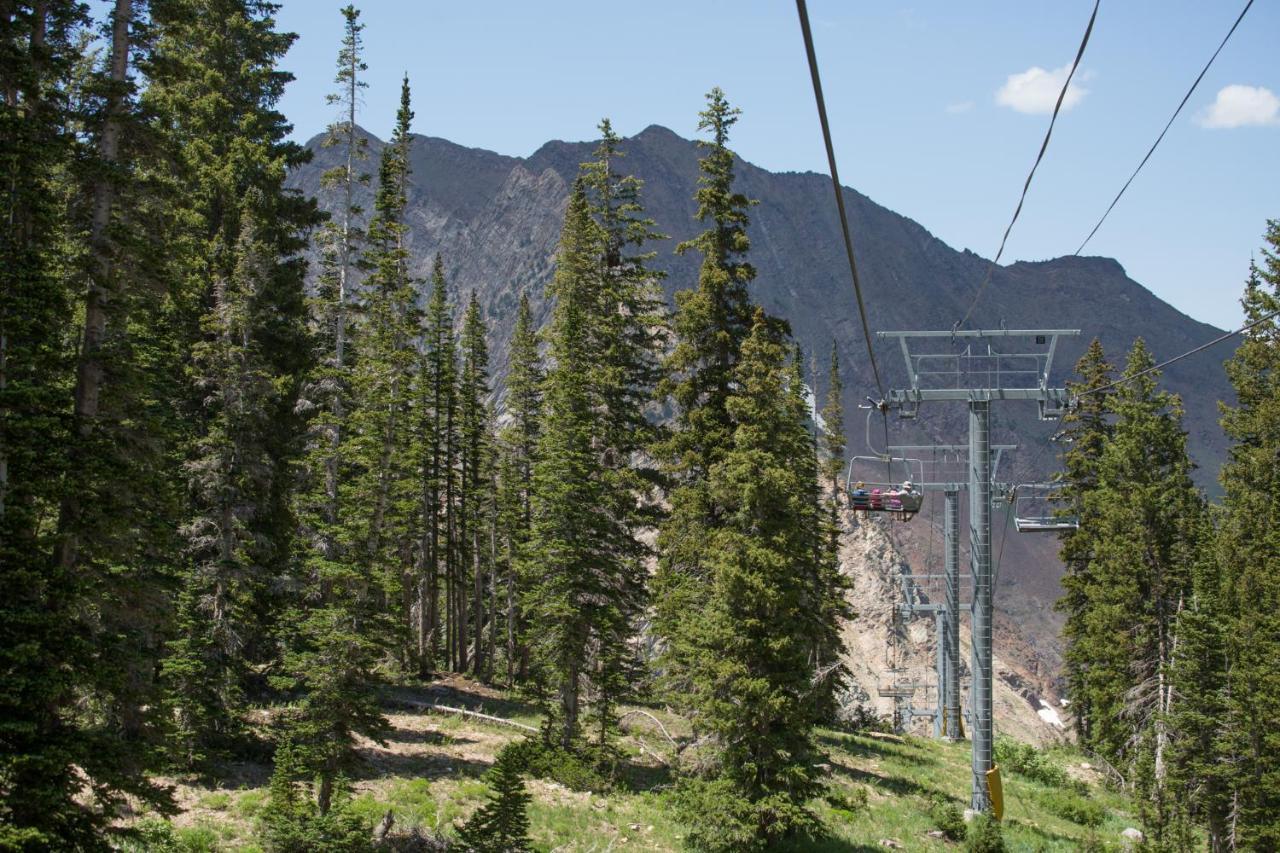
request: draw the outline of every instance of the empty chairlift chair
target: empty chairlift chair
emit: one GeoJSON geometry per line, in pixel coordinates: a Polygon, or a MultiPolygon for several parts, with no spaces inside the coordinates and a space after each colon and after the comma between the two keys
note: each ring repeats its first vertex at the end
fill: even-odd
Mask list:
{"type": "Polygon", "coordinates": [[[1078,529],[1079,525],[1079,517],[1067,511],[1057,496],[1061,489],[1059,484],[1024,484],[1015,487],[1013,491],[1015,528],[1021,533],[1044,532],[1055,532],[1078,529]]]}

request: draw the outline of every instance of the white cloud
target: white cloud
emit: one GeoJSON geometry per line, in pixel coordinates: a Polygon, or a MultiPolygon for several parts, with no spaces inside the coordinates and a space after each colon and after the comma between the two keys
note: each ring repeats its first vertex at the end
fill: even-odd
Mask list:
{"type": "Polygon", "coordinates": [[[959,114],[969,112],[974,106],[974,101],[964,101],[948,104],[945,108],[945,112],[949,114],[959,114]]]}
{"type": "MultiPolygon", "coordinates": [[[[1010,75],[996,94],[996,103],[1027,114],[1051,113],[1070,70],[1069,64],[1057,69],[1049,70],[1034,66],[1021,73],[1010,75]]],[[[1069,110],[1081,101],[1088,91],[1073,81],[1068,88],[1062,104],[1062,111],[1069,110]]],[[[1076,79],[1084,79],[1083,75],[1077,74],[1076,79]]]]}
{"type": "Polygon", "coordinates": [[[1205,128],[1231,128],[1280,124],[1280,98],[1268,88],[1234,84],[1222,88],[1217,94],[1215,101],[1197,117],[1197,122],[1205,128]]]}

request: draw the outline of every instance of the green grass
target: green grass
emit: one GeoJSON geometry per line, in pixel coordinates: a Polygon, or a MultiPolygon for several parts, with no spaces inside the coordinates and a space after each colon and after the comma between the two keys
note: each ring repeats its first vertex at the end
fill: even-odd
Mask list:
{"type": "MultiPolygon", "coordinates": [[[[970,771],[969,743],[947,744],[911,736],[900,742],[822,729],[816,739],[827,757],[822,769],[826,792],[811,804],[829,830],[826,838],[793,842],[782,849],[807,853],[881,850],[880,840],[892,838],[908,850],[961,850],[964,844],[931,837],[952,807],[963,809],[969,801],[970,771]]],[[[406,738],[398,760],[382,775],[360,774],[351,807],[371,826],[392,810],[398,829],[413,827],[450,834],[486,798],[487,788],[479,776],[503,743],[521,736],[512,730],[460,717],[434,715],[400,723],[417,731],[416,738],[406,738]]],[[[531,833],[538,851],[680,850],[687,828],[677,822],[665,791],[672,779],[662,768],[641,766],[635,742],[624,738],[621,751],[631,760],[608,795],[574,790],[543,780],[529,780],[531,833]]],[[[1136,824],[1123,795],[1069,778],[1066,769],[1084,760],[1066,747],[1045,753],[1019,752],[1019,773],[1006,768],[1002,776],[1005,795],[1004,838],[1010,851],[1073,851],[1098,838],[1105,844],[1087,849],[1120,849],[1120,831],[1136,824]]],[[[192,790],[189,799],[199,810],[175,827],[153,817],[146,820],[153,834],[161,824],[169,831],[150,845],[125,848],[190,853],[257,850],[255,825],[268,799],[265,787],[230,790],[224,786],[192,790]]],[[[488,699],[485,712],[517,717],[534,726],[540,721],[522,703],[488,699]]],[[[638,733],[653,745],[661,744],[642,727],[638,733]]]]}

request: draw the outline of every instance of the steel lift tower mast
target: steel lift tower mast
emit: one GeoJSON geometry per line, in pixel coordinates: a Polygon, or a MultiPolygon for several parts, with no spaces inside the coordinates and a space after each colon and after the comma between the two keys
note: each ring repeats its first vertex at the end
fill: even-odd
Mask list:
{"type": "MultiPolygon", "coordinates": [[[[955,476],[939,476],[960,472],[945,465],[946,456],[955,454],[957,459],[968,450],[968,445],[892,445],[887,448],[889,453],[901,456],[910,470],[912,461],[918,463],[922,477],[914,486],[923,492],[942,492],[944,496],[943,538],[944,558],[944,602],[942,607],[913,604],[905,605],[912,611],[935,611],[937,641],[938,707],[934,721],[934,736],[953,741],[960,739],[962,733],[960,704],[959,639],[960,576],[959,567],[959,493],[969,485],[955,476]],[[924,474],[924,453],[944,454],[944,470],[931,471],[924,474]]],[[[989,447],[995,454],[990,476],[995,477],[1003,453],[1017,450],[1017,445],[1001,445],[989,447]]],[[[999,494],[1007,494],[1010,487],[1002,483],[992,483],[992,489],[999,494]]]]}
{"type": "Polygon", "coordinates": [[[922,402],[966,402],[969,412],[968,479],[971,572],[973,579],[971,672],[972,808],[985,813],[992,810],[989,780],[993,766],[992,565],[991,553],[992,467],[990,432],[991,402],[998,400],[1036,400],[1041,420],[1057,419],[1067,407],[1067,391],[1049,386],[1052,363],[1059,337],[1079,335],[1079,330],[952,330],[946,331],[893,331],[877,333],[881,340],[897,339],[905,361],[909,388],[890,390],[886,403],[899,410],[902,417],[915,417],[922,402]],[[1006,346],[1018,347],[1005,352],[1006,346]]]}

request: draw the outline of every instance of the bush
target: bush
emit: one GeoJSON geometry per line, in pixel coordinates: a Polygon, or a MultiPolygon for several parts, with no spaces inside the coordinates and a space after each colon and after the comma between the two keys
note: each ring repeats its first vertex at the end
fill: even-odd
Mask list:
{"type": "Polygon", "coordinates": [[[551,780],[577,791],[605,792],[611,788],[611,779],[600,769],[607,766],[610,756],[595,754],[587,748],[567,749],[558,744],[539,738],[527,738],[510,744],[503,748],[499,758],[507,756],[513,767],[532,776],[551,780]]]}
{"type": "Polygon", "coordinates": [[[999,822],[987,814],[976,814],[968,826],[965,850],[969,853],[1005,853],[1006,849],[1002,836],[999,822]]]}
{"type": "Polygon", "coordinates": [[[1099,827],[1106,819],[1106,810],[1098,803],[1073,793],[1052,791],[1039,798],[1043,807],[1052,814],[1079,825],[1087,827],[1099,827]]]}
{"type": "Polygon", "coordinates": [[[946,839],[953,841],[963,841],[966,836],[966,826],[961,808],[954,802],[942,797],[936,797],[931,803],[929,810],[929,815],[936,828],[941,831],[946,839]]]}
{"type": "Polygon", "coordinates": [[[219,849],[217,834],[211,829],[205,826],[178,829],[166,820],[159,818],[147,818],[137,823],[119,849],[128,853],[193,853],[211,853],[219,849]]]}
{"type": "Polygon", "coordinates": [[[856,818],[858,814],[866,810],[868,803],[868,797],[866,787],[858,786],[849,791],[829,788],[824,795],[824,799],[832,808],[836,815],[848,820],[856,818]]]}
{"type": "Polygon", "coordinates": [[[673,804],[676,812],[689,829],[686,841],[690,848],[709,853],[729,853],[764,850],[782,838],[814,836],[821,830],[821,824],[813,813],[780,794],[753,801],[742,796],[728,779],[687,779],[680,782],[673,795],[673,804]]]}
{"type": "Polygon", "coordinates": [[[1048,754],[1034,746],[1003,737],[997,737],[995,745],[994,754],[995,762],[1002,768],[1019,774],[1031,780],[1050,787],[1067,787],[1069,779],[1064,769],[1052,761],[1048,754]]]}
{"type": "Polygon", "coordinates": [[[859,703],[844,706],[838,715],[837,721],[841,728],[848,731],[857,732],[871,731],[883,733],[892,733],[893,729],[892,721],[887,717],[880,715],[870,706],[859,703]]]}

